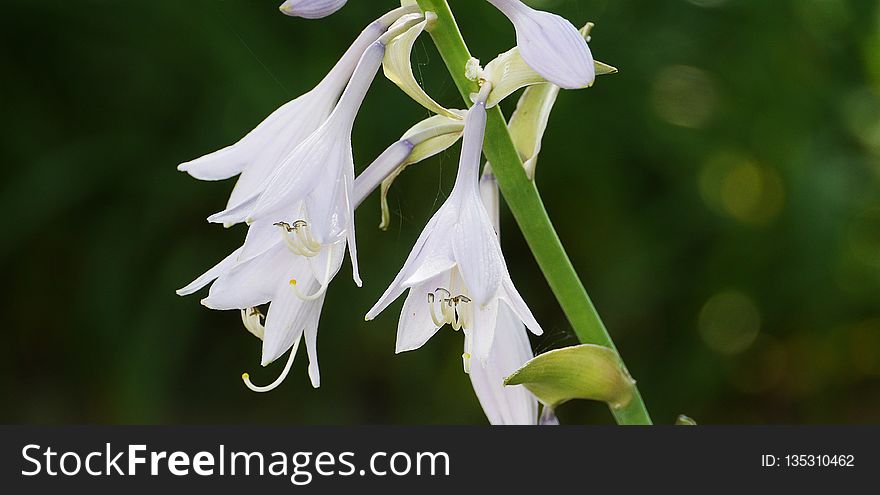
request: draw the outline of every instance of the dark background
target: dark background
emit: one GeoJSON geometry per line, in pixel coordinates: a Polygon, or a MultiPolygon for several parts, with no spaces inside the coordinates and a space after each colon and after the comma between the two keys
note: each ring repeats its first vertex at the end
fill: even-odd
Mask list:
{"type": "MultiPolygon", "coordinates": [[[[288,18],[276,11],[280,0],[47,2],[3,0],[0,20],[3,120],[0,144],[4,169],[0,206],[6,217],[0,238],[4,315],[0,362],[0,423],[481,423],[485,420],[461,367],[461,336],[445,328],[420,351],[393,355],[398,303],[369,325],[362,317],[396,273],[423,225],[451,188],[458,148],[408,170],[392,190],[393,228],[380,233],[378,199],[374,194],[357,212],[364,289],[355,289],[346,264],[328,295],[318,339],[323,388],[311,389],[301,358],[283,386],[269,395],[246,391],[238,376],[249,370],[258,384],[274,380],[282,365],[259,369],[259,342],[243,330],[237,313],[205,310],[196,297],[180,298],[173,293],[240,244],[244,231],[207,225],[203,218],[222,207],[234,182],[200,183],[174,170],[177,164],[232,143],[278,106],[313,87],[367,22],[396,5],[393,1],[355,0],[334,16],[317,22],[288,18]]],[[[765,0],[561,1],[532,2],[575,22],[596,21],[591,47],[596,58],[622,69],[589,89],[560,95],[539,160],[538,182],[557,229],[658,423],[670,423],[682,412],[702,423],[775,423],[878,422],[880,411],[880,14],[876,1],[765,0]]],[[[353,137],[358,171],[426,112],[380,75],[361,111],[353,137]]],[[[532,343],[539,352],[576,342],[509,214],[501,230],[513,279],[547,332],[532,343]]],[[[513,28],[489,3],[470,0],[450,1],[473,53],[485,62],[514,44],[513,28]]],[[[427,36],[415,45],[416,71],[431,96],[452,107],[462,102],[427,36]]],[[[565,423],[612,421],[604,405],[584,401],[559,408],[565,423]]]]}

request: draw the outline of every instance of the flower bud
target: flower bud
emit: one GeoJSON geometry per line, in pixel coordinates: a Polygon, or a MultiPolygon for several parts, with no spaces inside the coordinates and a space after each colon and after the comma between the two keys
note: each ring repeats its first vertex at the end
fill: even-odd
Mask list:
{"type": "Polygon", "coordinates": [[[487,0],[508,17],[516,29],[517,43],[521,56],[530,67],[547,80],[565,89],[577,89],[591,86],[595,78],[595,71],[592,55],[586,41],[572,24],[560,16],[528,7],[519,0],[487,0]]]}
{"type": "Polygon", "coordinates": [[[286,0],[278,9],[287,16],[300,17],[308,19],[316,19],[326,17],[334,13],[340,9],[345,5],[347,0],[286,0]]]}

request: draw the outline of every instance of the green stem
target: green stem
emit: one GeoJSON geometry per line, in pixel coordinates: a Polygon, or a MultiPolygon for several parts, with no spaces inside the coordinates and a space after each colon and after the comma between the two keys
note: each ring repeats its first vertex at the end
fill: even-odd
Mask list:
{"type": "MultiPolygon", "coordinates": [[[[616,350],[614,344],[564,249],[544,206],[534,182],[527,177],[522,162],[509,134],[506,121],[499,107],[495,106],[488,113],[484,153],[492,166],[502,193],[525,238],[552,290],[581,342],[606,346],[616,350]]],[[[434,11],[438,19],[429,32],[465,102],[470,105],[470,94],[478,91],[478,85],[465,77],[465,66],[471,56],[446,0],[417,0],[423,11],[434,11]]],[[[651,424],[650,416],[637,389],[634,398],[625,408],[611,410],[618,424],[651,424]]]]}

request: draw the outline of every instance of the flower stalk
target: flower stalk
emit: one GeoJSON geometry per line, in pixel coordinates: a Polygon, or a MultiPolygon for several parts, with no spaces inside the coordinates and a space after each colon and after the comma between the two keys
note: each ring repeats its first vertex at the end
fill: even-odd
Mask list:
{"type": "MultiPolygon", "coordinates": [[[[603,346],[616,350],[614,344],[573,266],[546,211],[534,182],[528,177],[509,133],[505,119],[498,106],[487,109],[487,121],[484,153],[492,166],[502,193],[552,291],[581,342],[603,346]]],[[[467,104],[471,104],[470,95],[479,89],[476,83],[465,76],[465,67],[471,56],[446,0],[417,0],[422,10],[435,12],[438,18],[428,30],[460,93],[467,104]]],[[[632,399],[626,407],[611,410],[618,424],[651,424],[651,419],[636,387],[632,399]]]]}

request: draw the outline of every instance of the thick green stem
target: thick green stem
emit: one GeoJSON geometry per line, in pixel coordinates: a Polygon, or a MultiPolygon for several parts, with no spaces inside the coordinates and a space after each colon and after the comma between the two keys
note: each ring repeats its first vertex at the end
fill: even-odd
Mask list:
{"type": "MultiPolygon", "coordinates": [[[[526,240],[559,303],[581,342],[606,346],[616,350],[615,346],[566,253],[546,211],[534,182],[527,177],[523,165],[509,134],[506,121],[497,105],[488,111],[484,153],[491,163],[502,193],[526,240]]],[[[465,78],[465,66],[471,56],[446,0],[417,0],[423,10],[436,12],[437,20],[431,29],[430,34],[466,103],[471,104],[469,95],[477,91],[477,84],[465,78]]],[[[652,424],[640,394],[636,390],[634,398],[626,407],[611,411],[619,424],[652,424]]]]}

